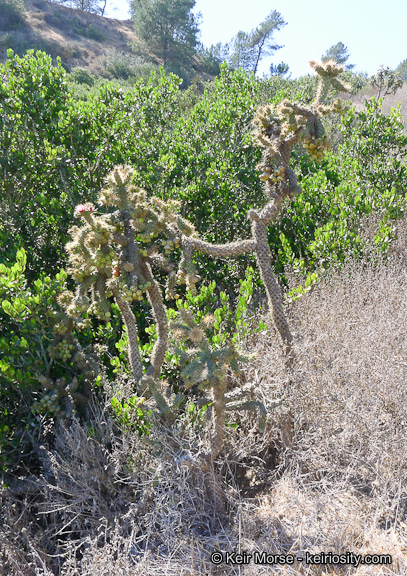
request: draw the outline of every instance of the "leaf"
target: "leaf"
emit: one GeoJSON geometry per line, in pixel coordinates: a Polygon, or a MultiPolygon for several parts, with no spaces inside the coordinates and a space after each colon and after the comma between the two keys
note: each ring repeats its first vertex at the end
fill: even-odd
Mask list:
{"type": "Polygon", "coordinates": [[[26,307],[26,305],[24,301],[20,298],[16,298],[13,303],[13,307],[17,314],[21,314],[26,307]]]}
{"type": "Polygon", "coordinates": [[[7,314],[11,316],[14,316],[14,312],[13,307],[9,301],[5,300],[3,301],[2,302],[2,307],[3,309],[6,313],[7,314]]]}

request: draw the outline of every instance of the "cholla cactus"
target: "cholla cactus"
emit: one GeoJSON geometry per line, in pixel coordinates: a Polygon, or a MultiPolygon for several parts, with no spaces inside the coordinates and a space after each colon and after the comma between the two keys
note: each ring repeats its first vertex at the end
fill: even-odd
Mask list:
{"type": "Polygon", "coordinates": [[[321,77],[316,102],[309,108],[284,100],[275,108],[271,105],[260,107],[253,121],[255,129],[253,136],[254,144],[263,149],[262,159],[258,166],[265,195],[269,203],[260,211],[250,210],[247,215],[252,221],[252,239],[221,245],[215,245],[201,240],[193,236],[187,237],[183,235],[181,241],[185,253],[190,254],[192,250],[201,251],[215,257],[233,257],[246,252],[255,252],[262,280],[264,284],[275,324],[286,347],[286,352],[290,351],[292,343],[292,336],[284,314],[281,291],[272,271],[271,264],[271,255],[267,235],[267,227],[277,216],[286,197],[293,198],[302,191],[298,183],[296,175],[289,166],[292,149],[296,143],[302,140],[314,159],[320,159],[329,147],[320,116],[334,112],[340,113],[345,109],[340,99],[328,106],[323,104],[329,85],[344,91],[348,88],[337,79],[338,74],[344,70],[331,60],[323,64],[309,63],[321,77]]]}
{"type": "Polygon", "coordinates": [[[328,106],[323,103],[329,87],[344,91],[349,88],[336,77],[344,70],[331,61],[321,64],[312,61],[310,64],[320,77],[320,81],[315,102],[309,108],[284,100],[276,107],[268,105],[259,109],[253,121],[254,129],[253,143],[263,149],[262,158],[258,166],[265,195],[269,202],[261,211],[250,210],[248,215],[252,222],[252,235],[255,242],[255,251],[262,279],[265,286],[276,326],[289,351],[293,338],[283,313],[281,293],[270,265],[271,256],[267,238],[267,227],[280,211],[282,203],[286,197],[291,199],[302,192],[296,176],[289,166],[292,149],[295,144],[302,141],[314,160],[321,160],[329,146],[320,117],[333,112],[342,113],[346,107],[339,99],[328,106]]]}
{"type": "Polygon", "coordinates": [[[188,236],[196,233],[193,226],[177,213],[178,203],[174,201],[165,202],[157,197],[147,198],[146,192],[132,184],[133,170],[126,165],[114,169],[106,180],[106,187],[99,195],[98,203],[103,206],[117,208],[114,212],[100,215],[91,203],[76,206],[75,215],[83,220],[82,226],[75,226],[70,231],[73,239],[68,245],[70,272],[78,284],[75,294],[66,292],[60,298],[70,316],[78,316],[86,312],[95,314],[101,320],[110,320],[110,297],[114,297],[122,315],[128,334],[130,363],[137,381],[141,382],[143,371],[137,342],[138,334],[136,321],[130,305],[134,301],[149,300],[157,326],[158,339],[153,350],[146,376],[155,378],[159,376],[168,341],[168,328],[165,308],[159,286],[153,275],[151,266],[157,266],[168,274],[166,296],[171,298],[175,280],[185,280],[191,287],[198,279],[190,274],[190,256],[186,254],[176,275],[169,254],[180,245],[182,235],[188,236]]]}
{"type": "Polygon", "coordinates": [[[375,75],[371,76],[369,80],[371,85],[378,89],[377,97],[378,99],[397,92],[397,90],[403,86],[403,81],[397,73],[391,70],[388,66],[386,67],[381,66],[378,70],[375,75]]]}
{"type": "MultiPolygon", "coordinates": [[[[192,224],[177,214],[178,202],[171,200],[166,202],[154,196],[149,198],[145,192],[132,184],[133,172],[129,166],[119,166],[106,178],[106,187],[99,195],[98,203],[115,211],[102,214],[90,203],[76,206],[75,213],[83,225],[71,228],[72,240],[67,246],[70,262],[70,271],[78,285],[75,294],[67,291],[59,299],[71,317],[92,312],[104,321],[110,318],[110,297],[114,298],[121,312],[128,334],[130,363],[140,390],[145,388],[155,399],[160,412],[168,418],[179,404],[179,398],[171,407],[156,385],[168,345],[168,328],[163,296],[151,269],[156,266],[167,274],[166,299],[178,298],[174,287],[184,282],[192,293],[196,292],[195,285],[199,280],[192,259],[194,251],[204,252],[215,258],[234,257],[247,252],[255,253],[275,324],[289,353],[292,343],[292,336],[284,314],[281,291],[271,268],[271,257],[266,228],[277,216],[286,197],[291,199],[301,192],[296,176],[289,166],[292,149],[296,143],[303,142],[313,158],[319,160],[329,147],[320,116],[344,110],[342,102],[338,100],[329,105],[324,104],[329,86],[342,91],[347,88],[337,77],[343,69],[331,61],[323,64],[310,63],[321,79],[315,102],[308,107],[284,100],[276,107],[268,106],[260,108],[254,120],[254,144],[262,148],[262,160],[258,166],[267,204],[260,210],[250,210],[247,215],[252,222],[252,238],[221,245],[211,244],[200,239],[192,224]],[[138,328],[130,304],[145,299],[149,300],[157,326],[157,338],[147,370],[144,375],[138,345],[138,328]],[[171,253],[179,249],[181,256],[177,271],[171,253]]],[[[181,324],[174,326],[179,338],[195,342],[195,348],[183,354],[189,363],[184,372],[186,380],[211,388],[213,398],[214,430],[211,443],[211,458],[217,457],[223,440],[224,413],[228,405],[244,409],[261,408],[258,403],[235,397],[228,400],[226,389],[226,369],[238,370],[238,361],[244,359],[232,345],[213,351],[210,347],[204,332],[185,311],[181,315],[181,324]]],[[[66,355],[72,351],[61,346],[57,352],[66,355]]]]}
{"type": "Polygon", "coordinates": [[[171,329],[178,342],[189,342],[191,346],[185,350],[177,349],[181,364],[187,365],[181,372],[187,389],[196,383],[202,391],[210,390],[212,398],[204,401],[213,403],[213,426],[211,442],[210,457],[214,459],[220,451],[223,441],[225,417],[225,410],[228,410],[228,404],[232,404],[232,409],[259,409],[263,418],[266,413],[264,406],[260,402],[252,401],[242,401],[241,395],[232,394],[229,399],[227,392],[227,373],[229,369],[236,375],[240,374],[239,362],[247,362],[253,357],[241,354],[232,343],[217,349],[212,348],[203,329],[196,323],[192,313],[188,310],[180,310],[178,322],[172,322],[171,329]]]}
{"type": "Polygon", "coordinates": [[[225,420],[225,410],[257,410],[261,413],[260,424],[260,431],[264,427],[266,416],[266,409],[261,402],[244,397],[252,391],[248,389],[227,392],[227,374],[229,369],[236,375],[240,374],[239,362],[248,362],[252,357],[240,353],[232,343],[218,349],[213,349],[210,344],[203,329],[196,323],[191,311],[180,309],[178,321],[171,324],[172,332],[178,342],[190,343],[190,348],[175,350],[180,357],[180,363],[186,365],[182,372],[186,388],[197,384],[202,391],[211,391],[211,397],[201,399],[201,403],[212,405],[212,427],[209,451],[202,456],[199,463],[199,467],[206,475],[206,486],[218,512],[224,512],[225,495],[211,473],[211,466],[213,461],[219,453],[223,444],[225,420]]]}

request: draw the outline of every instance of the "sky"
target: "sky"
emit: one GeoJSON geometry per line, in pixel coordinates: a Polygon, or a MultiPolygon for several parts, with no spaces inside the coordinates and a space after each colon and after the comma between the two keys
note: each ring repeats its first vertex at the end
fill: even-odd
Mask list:
{"type": "MultiPolygon", "coordinates": [[[[322,55],[333,45],[343,41],[350,55],[348,63],[357,65],[354,70],[360,72],[367,72],[369,76],[375,73],[381,65],[394,69],[402,60],[407,59],[407,2],[403,0],[327,0],[274,0],[270,2],[265,0],[196,0],[194,12],[200,12],[202,17],[200,28],[201,32],[200,41],[207,47],[213,44],[229,42],[239,30],[249,32],[261,23],[271,11],[276,10],[288,24],[275,33],[273,38],[277,44],[285,46],[272,55],[263,59],[259,67],[258,75],[268,74],[271,63],[277,64],[283,61],[288,65],[293,78],[312,72],[307,62],[311,60],[320,60],[322,55]]],[[[107,0],[106,17],[124,19],[129,18],[129,0],[107,0]]]]}

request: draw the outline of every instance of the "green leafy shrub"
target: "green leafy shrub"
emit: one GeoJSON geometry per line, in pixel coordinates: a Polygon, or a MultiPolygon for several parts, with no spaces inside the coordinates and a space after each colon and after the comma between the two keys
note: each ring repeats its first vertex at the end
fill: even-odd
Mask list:
{"type": "Polygon", "coordinates": [[[70,97],[65,79],[66,75],[60,63],[54,68],[49,57],[42,53],[30,51],[23,59],[9,52],[7,62],[0,67],[0,153],[1,174],[0,181],[0,203],[3,215],[0,225],[0,260],[13,259],[18,248],[22,247],[27,251],[28,274],[38,274],[43,268],[55,273],[64,263],[63,245],[67,240],[67,230],[72,223],[72,208],[84,198],[92,200],[109,170],[117,163],[129,161],[143,172],[146,180],[157,181],[156,163],[159,156],[159,143],[165,130],[176,116],[172,108],[179,85],[175,77],[167,78],[162,74],[159,79],[152,78],[147,85],[139,84],[133,93],[124,94],[118,86],[104,85],[84,102],[77,102],[70,97]],[[136,120],[134,116],[135,106],[138,111],[136,120]]]}
{"type": "Polygon", "coordinates": [[[81,84],[84,84],[91,87],[95,84],[95,79],[93,75],[85,69],[79,68],[75,68],[67,75],[67,80],[81,84]]]}
{"type": "Polygon", "coordinates": [[[86,409],[91,382],[97,373],[97,366],[90,356],[86,356],[80,344],[72,333],[72,325],[62,312],[57,299],[57,294],[66,288],[67,275],[63,270],[53,278],[43,273],[30,285],[25,277],[26,257],[24,250],[19,250],[14,265],[0,264],[0,323],[1,327],[0,352],[0,428],[3,432],[2,444],[3,466],[15,464],[15,447],[21,442],[19,454],[24,454],[30,436],[25,430],[32,431],[44,417],[53,418],[59,414],[70,414],[77,409],[86,409]]]}
{"type": "Polygon", "coordinates": [[[142,78],[147,81],[153,70],[157,70],[158,66],[144,59],[143,57],[130,54],[114,49],[110,49],[107,53],[104,61],[104,65],[106,69],[114,78],[126,80],[130,79],[134,80],[142,78]]]}
{"type": "Polygon", "coordinates": [[[399,107],[391,110],[387,116],[380,111],[382,101],[373,98],[365,102],[365,108],[357,113],[352,110],[343,118],[341,126],[343,142],[339,150],[338,161],[339,174],[341,179],[348,180],[352,174],[354,178],[359,185],[375,189],[379,194],[394,187],[397,194],[403,193],[407,187],[407,171],[405,163],[407,152],[407,137],[403,132],[403,124],[399,107]]]}
{"type": "Polygon", "coordinates": [[[14,257],[17,249],[24,246],[30,260],[38,258],[41,266],[47,262],[58,262],[58,246],[62,240],[56,222],[64,217],[64,209],[70,202],[68,194],[61,193],[59,183],[65,162],[69,162],[69,155],[65,155],[57,129],[61,116],[67,112],[69,98],[64,81],[65,73],[59,63],[57,67],[52,67],[51,58],[39,51],[36,58],[31,50],[23,59],[8,51],[8,61],[0,67],[0,126],[1,140],[0,163],[1,167],[0,186],[0,200],[3,216],[0,226],[0,260],[14,257]]]}

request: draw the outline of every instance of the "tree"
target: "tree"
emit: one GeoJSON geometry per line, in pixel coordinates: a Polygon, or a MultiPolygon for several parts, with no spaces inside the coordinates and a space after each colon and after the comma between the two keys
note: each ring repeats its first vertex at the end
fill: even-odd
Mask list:
{"type": "Polygon", "coordinates": [[[190,64],[193,56],[197,52],[200,15],[195,15],[191,12],[195,5],[195,0],[132,0],[131,7],[131,15],[134,21],[134,30],[141,43],[142,50],[150,54],[152,53],[163,61],[164,68],[170,64],[181,65],[190,64]]]}
{"type": "MultiPolygon", "coordinates": [[[[270,74],[273,76],[278,76],[282,77],[288,74],[289,68],[288,64],[284,63],[286,62],[282,62],[277,65],[271,64],[270,69],[270,74]]],[[[290,73],[289,78],[291,75],[290,73]]]]}
{"type": "Polygon", "coordinates": [[[286,25],[280,13],[274,10],[266,18],[256,29],[251,32],[251,43],[254,59],[254,65],[253,72],[256,73],[260,61],[264,56],[273,54],[272,53],[276,50],[283,47],[273,43],[273,33],[278,30],[283,26],[286,25]]]}
{"type": "Polygon", "coordinates": [[[395,71],[398,74],[399,78],[405,82],[407,81],[407,59],[405,59],[398,65],[395,71]]]}
{"type": "Polygon", "coordinates": [[[338,43],[330,47],[322,57],[322,62],[326,62],[330,60],[334,60],[337,64],[344,65],[345,69],[349,71],[353,69],[356,66],[353,64],[345,64],[349,58],[348,49],[342,42],[338,42],[338,43]]]}
{"type": "Polygon", "coordinates": [[[79,10],[83,12],[86,12],[103,16],[106,8],[107,0],[50,0],[54,3],[69,6],[70,8],[79,10]]]}
{"type": "Polygon", "coordinates": [[[219,75],[220,71],[220,65],[224,62],[228,62],[229,60],[230,48],[229,44],[216,43],[216,45],[212,45],[207,49],[202,43],[198,48],[198,53],[200,57],[201,61],[202,70],[207,73],[215,76],[219,75]]]}
{"type": "Polygon", "coordinates": [[[260,61],[264,56],[272,54],[276,50],[282,47],[274,43],[272,37],[274,32],[286,24],[283,19],[280,13],[276,11],[272,11],[260,25],[249,33],[239,31],[228,46],[230,51],[227,63],[233,68],[242,68],[247,71],[257,72],[258,66],[260,61]]]}
{"type": "Polygon", "coordinates": [[[241,68],[248,71],[253,70],[255,63],[255,57],[253,49],[251,45],[251,35],[240,30],[235,37],[231,40],[230,47],[229,64],[233,69],[241,68]]]}

